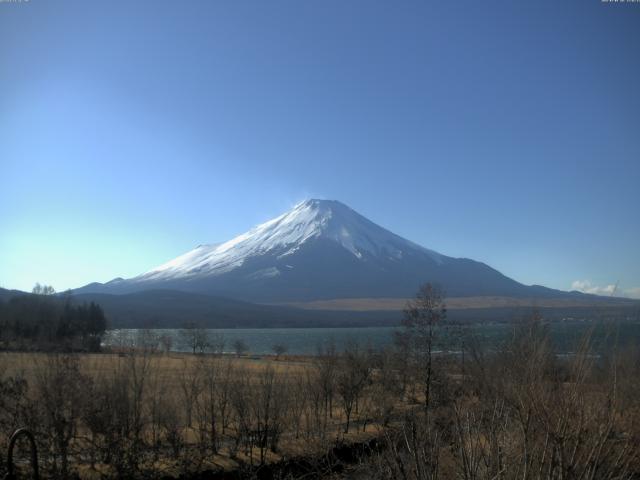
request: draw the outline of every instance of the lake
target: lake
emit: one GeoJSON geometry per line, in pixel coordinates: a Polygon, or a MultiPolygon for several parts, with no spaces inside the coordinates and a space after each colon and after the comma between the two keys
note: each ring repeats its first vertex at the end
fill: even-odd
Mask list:
{"type": "MultiPolygon", "coordinates": [[[[260,355],[273,353],[273,346],[277,344],[286,346],[288,354],[308,355],[317,353],[319,346],[333,342],[340,352],[348,342],[356,342],[363,347],[383,348],[392,344],[394,340],[394,332],[400,331],[400,327],[371,327],[369,328],[285,328],[263,329],[207,329],[207,334],[213,343],[224,339],[224,353],[234,353],[233,342],[239,340],[246,342],[249,354],[260,355]]],[[[611,324],[571,321],[573,322],[556,322],[548,324],[556,353],[569,353],[574,351],[581,337],[593,327],[594,344],[597,350],[601,350],[616,343],[621,346],[632,344],[637,345],[640,341],[640,322],[622,322],[611,324]]],[[[171,337],[171,351],[186,352],[190,350],[180,329],[145,330],[131,329],[108,330],[103,343],[106,346],[133,346],[140,343],[142,339],[157,338],[163,335],[171,337]]],[[[497,347],[514,333],[514,324],[476,324],[460,328],[465,338],[473,338],[489,348],[497,347]]],[[[438,348],[451,350],[457,348],[452,345],[442,343],[438,348]]]]}

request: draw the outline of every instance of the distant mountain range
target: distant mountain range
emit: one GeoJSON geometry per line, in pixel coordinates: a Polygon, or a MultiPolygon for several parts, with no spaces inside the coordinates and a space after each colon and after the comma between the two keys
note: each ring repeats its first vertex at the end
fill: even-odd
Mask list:
{"type": "MultiPolygon", "coordinates": [[[[397,324],[407,299],[413,296],[420,285],[426,282],[439,283],[446,292],[450,317],[462,321],[485,320],[507,320],[524,316],[535,306],[549,318],[602,316],[635,317],[640,309],[640,302],[626,299],[603,297],[521,284],[483,263],[469,259],[449,257],[411,242],[377,225],[338,201],[308,200],[297,205],[290,211],[222,244],[202,245],[150,271],[129,279],[118,278],[106,283],[91,283],[72,292],[77,301],[94,301],[102,305],[113,327],[175,327],[187,322],[194,322],[211,327],[274,327],[347,326],[397,324]]],[[[0,289],[0,300],[21,293],[0,289]]]]}
{"type": "Polygon", "coordinates": [[[428,281],[440,284],[450,297],[489,296],[532,298],[583,298],[583,293],[554,290],[540,286],[527,286],[507,277],[484,263],[464,258],[449,257],[411,242],[377,225],[338,201],[308,200],[297,205],[290,211],[222,244],[202,245],[158,267],[131,279],[115,279],[105,284],[93,283],[78,289],[75,293],[104,293],[119,294],[161,289],[221,296],[257,303],[280,303],[353,298],[408,298],[414,294],[419,285],[428,281]]]}
{"type": "MultiPolygon", "coordinates": [[[[211,328],[328,327],[384,326],[398,325],[406,299],[344,299],[310,302],[288,306],[254,304],[227,298],[172,290],[146,290],[127,294],[82,293],[73,295],[72,300],[77,303],[93,301],[101,305],[107,316],[111,328],[177,328],[189,323],[211,328]]],[[[470,322],[519,320],[531,314],[532,307],[536,307],[547,320],[559,320],[565,318],[632,318],[640,321],[640,302],[625,299],[585,298],[580,301],[561,299],[534,300],[503,297],[455,297],[447,300],[448,318],[454,321],[470,322]]],[[[12,297],[32,294],[15,290],[0,290],[0,303],[9,301],[12,297]]]]}

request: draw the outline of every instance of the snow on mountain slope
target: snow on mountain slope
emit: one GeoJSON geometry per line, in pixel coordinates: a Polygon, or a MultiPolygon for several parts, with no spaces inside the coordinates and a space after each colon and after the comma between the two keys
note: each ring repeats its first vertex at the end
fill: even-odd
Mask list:
{"type": "Polygon", "coordinates": [[[275,219],[268,221],[225,243],[214,245],[202,245],[158,267],[131,279],[117,279],[105,284],[93,283],[79,289],[75,293],[106,293],[119,294],[156,289],[166,289],[227,297],[252,302],[268,303],[323,300],[345,298],[407,298],[414,294],[420,283],[431,282],[441,284],[449,296],[552,297],[568,293],[534,286],[527,286],[507,277],[484,263],[469,259],[448,257],[413,243],[373,223],[340,202],[325,200],[307,200],[275,219]]]}
{"type": "MultiPolygon", "coordinates": [[[[202,245],[132,280],[141,282],[148,281],[158,281],[171,279],[215,276],[229,272],[241,266],[249,258],[267,254],[275,255],[278,259],[282,259],[294,253],[310,240],[320,238],[333,241],[359,259],[368,254],[375,257],[383,256],[391,260],[400,259],[409,251],[425,253],[440,265],[446,257],[406,240],[375,224],[340,202],[314,199],[300,203],[287,213],[257,226],[245,233],[227,242],[216,245],[202,245]]],[[[254,273],[253,276],[276,276],[280,271],[272,267],[254,273]]]]}

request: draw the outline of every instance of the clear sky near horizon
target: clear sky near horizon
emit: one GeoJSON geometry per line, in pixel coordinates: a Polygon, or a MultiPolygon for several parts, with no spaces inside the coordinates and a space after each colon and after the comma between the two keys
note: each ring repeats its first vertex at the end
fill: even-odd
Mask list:
{"type": "Polygon", "coordinates": [[[640,3],[608,3],[595,0],[408,2],[366,1],[112,1],[33,0],[0,3],[0,287],[29,289],[38,281],[60,290],[142,273],[200,244],[225,241],[311,197],[337,199],[397,234],[442,253],[481,260],[522,283],[606,293],[620,280],[619,294],[640,297],[640,3]]]}

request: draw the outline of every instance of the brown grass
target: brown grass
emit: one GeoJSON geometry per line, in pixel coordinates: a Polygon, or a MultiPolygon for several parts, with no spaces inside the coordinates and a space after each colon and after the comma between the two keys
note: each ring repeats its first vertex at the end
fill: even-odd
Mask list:
{"type": "MultiPolygon", "coordinates": [[[[590,297],[566,299],[542,298],[522,298],[498,296],[476,296],[472,297],[447,297],[447,307],[452,310],[461,309],[490,308],[514,308],[518,307],[527,308],[534,306],[541,308],[552,307],[556,308],[589,307],[596,305],[608,306],[615,305],[630,305],[637,304],[637,301],[623,298],[595,298],[590,297]]],[[[307,302],[295,302],[283,304],[290,306],[310,310],[366,311],[400,311],[404,309],[409,299],[405,298],[346,298],[342,299],[323,300],[307,302]]]]}
{"type": "MultiPolygon", "coordinates": [[[[328,445],[339,438],[346,442],[355,442],[371,438],[379,433],[381,426],[370,419],[364,430],[358,423],[364,415],[352,415],[352,428],[348,434],[343,434],[344,415],[337,400],[333,404],[330,423],[324,438],[295,438],[289,424],[280,439],[277,453],[266,451],[267,463],[293,457],[324,454],[328,445]]],[[[270,369],[287,380],[289,387],[294,379],[303,377],[311,370],[315,368],[312,357],[282,355],[279,359],[274,356],[248,357],[224,356],[206,356],[207,360],[222,366],[230,361],[238,374],[249,375],[249,384],[258,384],[262,373],[270,369]]],[[[181,379],[189,373],[203,357],[186,353],[154,353],[149,355],[149,382],[159,382],[162,397],[174,399],[177,405],[182,405],[181,379]]],[[[36,384],[39,370],[44,367],[51,354],[26,352],[0,352],[0,361],[4,376],[23,376],[31,386],[36,384]]],[[[117,372],[132,356],[141,360],[142,353],[124,353],[73,354],[80,359],[80,370],[95,382],[100,382],[117,372]]],[[[235,456],[231,456],[227,448],[222,448],[218,454],[208,455],[204,462],[200,460],[197,469],[201,470],[209,468],[231,470],[238,468],[241,462],[249,462],[249,457],[240,449],[235,456]]],[[[151,465],[146,465],[155,472],[178,477],[185,467],[174,460],[162,457],[151,465]]],[[[113,474],[106,465],[97,464],[94,470],[85,464],[77,464],[73,467],[84,478],[100,478],[106,473],[113,474]]],[[[189,427],[184,425],[181,432],[187,448],[196,448],[197,440],[196,426],[189,427]]],[[[88,435],[84,428],[79,428],[78,437],[88,435]]],[[[38,402],[31,387],[29,393],[33,402],[38,402]]],[[[145,396],[145,409],[152,399],[145,396]]],[[[253,464],[258,456],[254,449],[253,464]]],[[[82,450],[82,446],[78,443],[75,448],[82,450]]],[[[371,412],[363,412],[370,416],[371,412]]]]}

